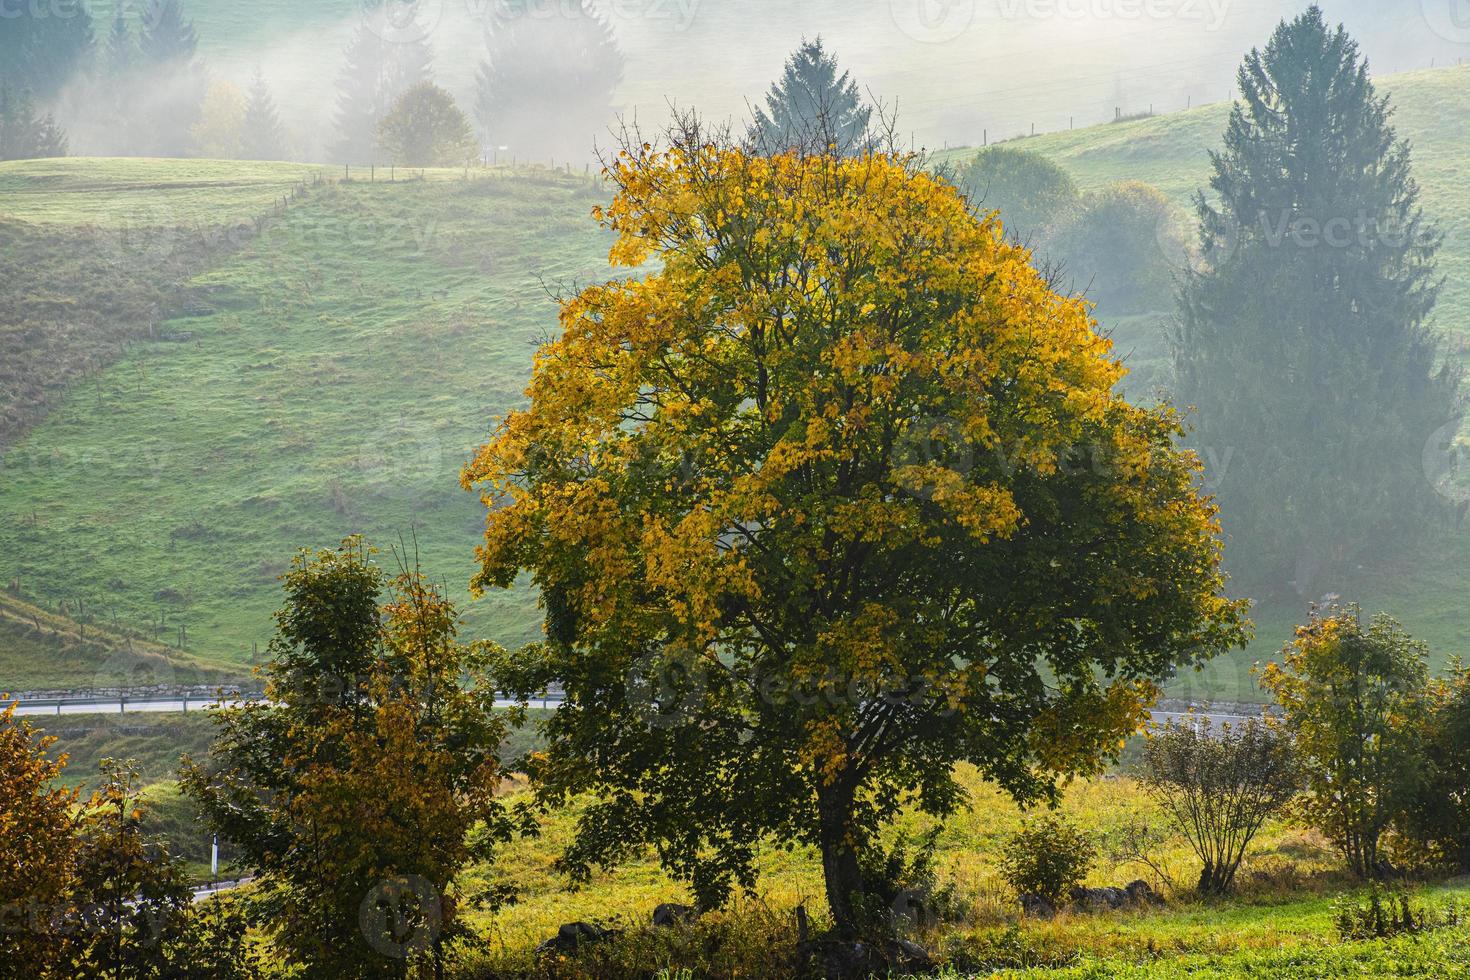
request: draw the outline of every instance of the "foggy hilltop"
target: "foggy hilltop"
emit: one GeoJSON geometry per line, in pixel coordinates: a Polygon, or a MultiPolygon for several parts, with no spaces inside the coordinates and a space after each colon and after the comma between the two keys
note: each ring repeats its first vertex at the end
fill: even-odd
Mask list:
{"type": "MultiPolygon", "coordinates": [[[[352,39],[366,28],[391,51],[414,44],[430,59],[432,77],[464,106],[474,106],[491,34],[517,53],[507,78],[537,95],[536,122],[565,132],[555,143],[564,158],[587,159],[619,115],[658,126],[672,105],[696,108],[707,117],[742,119],[800,40],[820,36],[844,61],[861,88],[895,112],[905,141],[929,148],[964,145],[1094,124],[1114,117],[1223,101],[1233,95],[1238,59],[1279,21],[1303,5],[1285,0],[750,0],[439,0],[389,4],[385,13],[364,13],[355,0],[323,0],[301,7],[209,9],[209,27],[198,30],[198,68],[245,89],[257,69],[274,92],[297,158],[340,163],[333,151],[338,85],[352,39]],[[620,56],[610,100],[575,76],[584,55],[588,16],[601,22],[620,56]]],[[[1323,11],[1355,34],[1377,75],[1454,61],[1470,50],[1470,22],[1451,0],[1326,0],[1323,11]]],[[[73,154],[129,153],[87,106],[96,101],[80,79],[61,97],[58,116],[71,135],[73,154]]],[[[104,40],[118,4],[101,2],[90,6],[96,36],[104,40]]],[[[145,98],[167,114],[169,80],[154,75],[145,98]]],[[[211,5],[197,0],[182,9],[195,19],[211,5]]],[[[537,155],[538,148],[522,148],[522,158],[537,155]]]]}

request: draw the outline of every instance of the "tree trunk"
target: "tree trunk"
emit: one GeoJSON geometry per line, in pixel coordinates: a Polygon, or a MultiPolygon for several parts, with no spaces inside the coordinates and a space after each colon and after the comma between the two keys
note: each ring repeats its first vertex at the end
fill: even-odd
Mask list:
{"type": "Polygon", "coordinates": [[[821,802],[821,851],[825,890],[836,933],[841,937],[850,938],[856,934],[863,891],[863,882],[856,849],[849,830],[850,799],[838,798],[821,802]]]}
{"type": "Polygon", "coordinates": [[[1197,888],[1198,893],[1209,895],[1224,895],[1229,893],[1232,889],[1235,867],[1207,862],[1202,869],[1197,888]]]}
{"type": "Polygon", "coordinates": [[[842,937],[852,937],[857,933],[858,911],[862,895],[862,879],[855,850],[848,843],[824,841],[822,847],[822,861],[825,886],[829,908],[832,914],[835,932],[842,937]]]}

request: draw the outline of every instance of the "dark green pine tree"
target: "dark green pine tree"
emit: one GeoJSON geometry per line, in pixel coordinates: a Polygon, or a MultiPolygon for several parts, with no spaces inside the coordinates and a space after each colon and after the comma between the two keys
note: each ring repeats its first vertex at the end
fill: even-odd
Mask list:
{"type": "Polygon", "coordinates": [[[257,68],[252,80],[242,127],[241,159],[280,160],[286,157],[285,136],[273,98],[261,71],[257,68]]]}
{"type": "Polygon", "coordinates": [[[492,155],[527,162],[551,163],[588,160],[593,156],[596,140],[615,122],[614,93],[623,76],[624,60],[609,23],[583,0],[557,9],[554,0],[530,0],[519,5],[504,5],[486,31],[487,56],[479,70],[475,115],[482,139],[492,155]]]}
{"type": "Polygon", "coordinates": [[[822,39],[804,41],[787,61],[782,75],[766,95],[764,110],[758,107],[747,138],[758,153],[769,154],[795,148],[812,152],[834,151],[840,155],[857,155],[873,147],[870,125],[873,108],[862,100],[856,83],[845,70],[840,73],[836,57],[824,50],[822,39]]]}
{"type": "Polygon", "coordinates": [[[430,79],[431,52],[425,32],[407,29],[401,24],[392,34],[382,28],[390,0],[363,0],[365,13],[346,49],[344,66],[339,76],[336,124],[339,138],[330,151],[338,162],[364,165],[385,158],[377,145],[378,124],[402,94],[415,85],[430,79]]]}
{"type": "Polygon", "coordinates": [[[67,141],[64,133],[50,114],[39,114],[28,91],[0,84],[0,160],[10,160],[65,156],[67,152],[67,141]]]}
{"type": "Polygon", "coordinates": [[[1227,560],[1239,589],[1259,594],[1291,588],[1315,598],[1353,565],[1418,541],[1444,507],[1425,474],[1425,442],[1458,414],[1461,372],[1443,357],[1438,336],[1425,325],[1438,293],[1435,258],[1441,237],[1423,216],[1410,166],[1410,148],[1391,129],[1389,100],[1376,94],[1356,45],[1342,28],[1331,29],[1317,6],[1278,27],[1264,51],[1252,50],[1238,73],[1242,98],[1232,110],[1221,152],[1212,154],[1214,203],[1201,191],[1197,199],[1203,262],[1185,276],[1174,353],[1178,404],[1196,408],[1193,438],[1222,511],[1227,560]]]}

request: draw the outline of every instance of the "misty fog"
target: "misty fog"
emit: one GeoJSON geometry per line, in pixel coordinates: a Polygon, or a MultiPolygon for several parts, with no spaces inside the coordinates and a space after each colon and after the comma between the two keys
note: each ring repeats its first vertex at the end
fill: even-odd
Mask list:
{"type": "MultiPolygon", "coordinates": [[[[293,158],[334,163],[339,82],[352,37],[365,29],[385,41],[383,48],[420,44],[430,53],[430,76],[473,112],[489,34],[501,30],[519,50],[505,65],[533,117],[562,134],[548,146],[512,146],[504,139],[487,139],[487,158],[504,145],[508,156],[586,158],[618,114],[656,125],[666,119],[669,103],[695,108],[708,117],[742,119],[801,39],[822,36],[864,90],[896,112],[903,139],[928,148],[967,145],[1106,121],[1118,114],[1161,112],[1228,99],[1241,55],[1302,4],[1284,0],[749,0],[591,0],[587,5],[606,25],[624,61],[609,100],[582,83],[570,66],[583,62],[585,15],[578,0],[427,0],[391,4],[386,14],[363,14],[351,0],[309,4],[314,22],[308,26],[239,6],[236,31],[199,35],[198,59],[207,73],[244,89],[258,68],[274,94],[288,129],[293,158]]],[[[1323,10],[1357,36],[1377,75],[1454,61],[1470,53],[1470,23],[1452,0],[1325,0],[1323,10]]],[[[60,100],[59,113],[72,136],[74,154],[133,153],[112,112],[99,112],[90,85],[78,79],[60,100]]],[[[191,67],[183,79],[149,78],[141,103],[168,113],[170,86],[199,84],[191,67]]],[[[90,6],[96,35],[103,40],[117,5],[101,1],[90,6]]],[[[137,0],[118,0],[128,9],[142,10],[137,0]]]]}

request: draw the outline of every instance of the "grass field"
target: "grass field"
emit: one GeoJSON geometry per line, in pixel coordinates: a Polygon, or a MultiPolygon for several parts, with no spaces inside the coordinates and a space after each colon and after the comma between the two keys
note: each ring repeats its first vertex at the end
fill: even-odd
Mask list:
{"type": "Polygon", "coordinates": [[[120,629],[111,622],[107,610],[77,608],[74,599],[64,612],[43,609],[0,590],[0,694],[60,688],[72,689],[207,684],[239,677],[243,665],[191,655],[146,638],[136,631],[120,629]]]}
{"type": "MultiPolygon", "coordinates": [[[[1183,887],[1178,890],[1126,854],[1127,828],[1140,822],[1162,827],[1156,806],[1131,778],[1121,775],[1076,783],[1065,794],[1062,810],[1098,842],[1100,858],[1087,883],[1121,885],[1142,877],[1171,897],[1163,909],[1115,913],[1064,913],[1051,922],[1020,917],[1014,893],[998,873],[999,844],[1019,826],[1020,814],[998,791],[961,770],[975,806],[948,822],[938,841],[939,884],[953,886],[961,912],[954,920],[924,931],[916,937],[950,967],[947,977],[969,976],[1030,966],[1064,967],[1068,976],[1109,976],[1120,972],[1141,976],[1353,976],[1366,964],[1387,965],[1390,976],[1470,968],[1470,959],[1457,951],[1470,933],[1463,928],[1408,941],[1340,944],[1334,929],[1335,900],[1358,889],[1338,875],[1336,858],[1321,837],[1280,822],[1268,823],[1241,874],[1241,894],[1231,902],[1201,901],[1187,892],[1199,868],[1183,839],[1172,833],[1152,852],[1156,862],[1183,887]]],[[[478,922],[490,937],[490,948],[472,975],[532,975],[538,967],[530,949],[564,922],[586,920],[625,930],[625,941],[647,968],[697,964],[694,975],[747,975],[720,972],[743,954],[738,950],[710,953],[749,930],[764,931],[764,941],[776,945],[793,943],[792,909],[804,903],[819,927],[825,916],[818,860],[804,849],[763,851],[756,894],[738,899],[731,910],[702,919],[697,940],[679,940],[647,927],[649,914],[660,901],[688,902],[690,896],[646,858],[595,877],[584,889],[570,892],[550,867],[571,830],[569,815],[558,813],[542,819],[540,838],[504,848],[493,869],[480,869],[471,879],[510,882],[520,891],[517,903],[478,922]]],[[[1433,907],[1470,898],[1470,882],[1417,887],[1416,901],[1433,907]]],[[[929,828],[929,820],[912,814],[899,825],[911,837],[929,828]]],[[[759,956],[746,950],[748,969],[759,956]]]]}
{"type": "MultiPolygon", "coordinates": [[[[67,399],[7,453],[0,492],[0,571],[37,597],[78,596],[141,629],[159,621],[187,628],[186,648],[241,662],[268,636],[281,573],[295,548],[331,546],[347,534],[362,531],[382,547],[416,546],[425,569],[463,596],[484,508],[456,485],[459,466],[501,414],[520,400],[532,353],[556,322],[547,289],[606,273],[605,246],[587,215],[593,200],[587,180],[543,172],[485,172],[471,182],[441,172],[422,182],[332,184],[316,187],[245,246],[188,284],[196,306],[101,370],[86,394],[67,399]]],[[[107,162],[117,199],[179,216],[270,201],[247,187],[198,179],[197,163],[107,162]]],[[[491,596],[466,611],[474,633],[515,644],[535,636],[538,620],[526,594],[491,596]]],[[[58,216],[69,205],[29,206],[58,216]]],[[[293,180],[299,170],[285,165],[278,178],[293,180]]],[[[268,164],[253,171],[277,180],[268,164]]]]}
{"type": "MultiPolygon", "coordinates": [[[[1334,928],[1339,902],[1361,898],[1362,888],[1343,875],[1337,855],[1320,835],[1281,819],[1267,822],[1240,871],[1238,894],[1228,900],[1200,899],[1190,892],[1199,866],[1185,840],[1166,823],[1156,803],[1125,770],[1071,784],[1063,793],[1060,812],[1091,836],[1099,855],[1086,880],[1089,885],[1121,885],[1141,877],[1168,899],[1163,907],[1109,912],[1065,911],[1050,921],[1023,917],[997,862],[1003,841],[1020,826],[1022,814],[1003,793],[964,766],[958,772],[972,804],[944,824],[936,851],[937,887],[952,894],[944,919],[910,932],[945,968],[942,977],[1003,976],[1271,977],[1442,976],[1470,974],[1467,924],[1394,940],[1341,942],[1334,928]],[[1149,827],[1148,865],[1139,860],[1134,828],[1149,827]]],[[[646,852],[574,889],[553,867],[574,832],[575,807],[539,815],[537,836],[502,846],[488,864],[471,866],[459,883],[467,893],[490,883],[513,886],[517,899],[497,912],[470,911],[471,924],[485,940],[452,975],[462,980],[493,977],[648,977],[662,967],[693,969],[691,976],[743,977],[784,976],[796,938],[794,909],[803,904],[820,930],[826,922],[819,859],[809,848],[761,848],[756,889],[682,930],[650,928],[649,917],[657,903],[691,901],[686,888],[666,876],[646,852]],[[582,920],[623,931],[612,944],[552,965],[536,957],[533,948],[565,922],[582,920]]],[[[145,777],[146,831],[164,837],[195,879],[207,878],[210,836],[172,778],[180,753],[206,756],[212,727],[203,713],[173,715],[72,717],[36,720],[42,729],[61,738],[53,750],[72,754],[64,782],[89,788],[103,756],[134,760],[145,777]]],[[[1470,902],[1470,880],[1408,882],[1415,907],[1442,910],[1470,902]]],[[[910,811],[887,836],[916,838],[933,828],[932,819],[910,811]]],[[[515,757],[536,744],[531,730],[515,732],[504,754],[515,757]]],[[[517,780],[507,787],[512,803],[525,791],[517,780]]],[[[220,852],[228,875],[232,853],[227,842],[220,852]]]]}
{"type": "Polygon", "coordinates": [[[312,165],[240,161],[65,157],[7,163],[0,171],[0,194],[6,217],[30,223],[95,228],[100,230],[155,228],[164,229],[226,226],[266,212],[296,185],[324,174],[334,176],[339,172],[312,165]]]}

